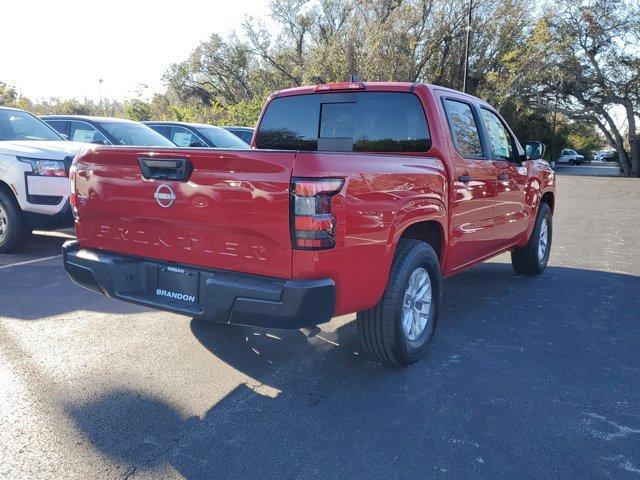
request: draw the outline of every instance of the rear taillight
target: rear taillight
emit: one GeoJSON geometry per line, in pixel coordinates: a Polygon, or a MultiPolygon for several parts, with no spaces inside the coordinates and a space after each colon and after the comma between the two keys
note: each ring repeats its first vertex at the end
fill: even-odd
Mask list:
{"type": "Polygon", "coordinates": [[[335,247],[335,238],[336,220],[331,211],[332,197],[336,195],[342,187],[344,179],[297,179],[293,178],[291,188],[292,222],[292,241],[294,249],[311,250],[327,249],[335,247]]]}
{"type": "Polygon", "coordinates": [[[80,217],[78,216],[77,201],[77,193],[75,181],[76,181],[76,171],[75,160],[69,170],[70,188],[70,194],[69,199],[72,212],[73,215],[76,221],[80,217]]]}

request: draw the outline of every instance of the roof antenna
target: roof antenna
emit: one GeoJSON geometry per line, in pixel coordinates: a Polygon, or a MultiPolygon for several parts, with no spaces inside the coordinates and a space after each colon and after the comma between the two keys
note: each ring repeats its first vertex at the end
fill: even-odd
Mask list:
{"type": "Polygon", "coordinates": [[[355,83],[362,82],[362,80],[359,76],[355,74],[351,74],[349,78],[349,82],[351,83],[355,83]]]}

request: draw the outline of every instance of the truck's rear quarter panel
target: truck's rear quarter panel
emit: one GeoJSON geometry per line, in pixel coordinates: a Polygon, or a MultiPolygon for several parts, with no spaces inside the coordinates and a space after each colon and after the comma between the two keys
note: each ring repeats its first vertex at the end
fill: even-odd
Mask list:
{"type": "Polygon", "coordinates": [[[76,180],[80,220],[77,224],[77,237],[83,247],[96,249],[208,268],[214,268],[289,279],[291,272],[291,248],[289,224],[289,188],[294,152],[190,150],[150,150],[106,147],[93,150],[78,158],[76,180]],[[194,167],[189,181],[145,180],[137,163],[140,158],[189,159],[194,167]],[[175,203],[169,208],[162,208],[153,196],[160,184],[169,185],[176,195],[175,203]]]}
{"type": "Polygon", "coordinates": [[[408,226],[415,222],[427,219],[438,221],[446,228],[446,177],[443,163],[437,158],[403,155],[312,152],[299,152],[296,158],[293,177],[328,177],[345,178],[345,184],[340,194],[333,198],[332,212],[337,221],[335,249],[312,251],[293,250],[293,278],[332,278],[336,285],[336,315],[370,308],[379,301],[386,285],[398,236],[408,226]]]}

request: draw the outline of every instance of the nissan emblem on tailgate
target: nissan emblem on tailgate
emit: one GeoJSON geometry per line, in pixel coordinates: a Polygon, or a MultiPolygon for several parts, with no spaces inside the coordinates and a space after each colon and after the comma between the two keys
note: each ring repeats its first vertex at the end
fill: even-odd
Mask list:
{"type": "Polygon", "coordinates": [[[165,208],[172,206],[175,201],[176,196],[172,189],[169,185],[165,184],[160,184],[157,188],[155,192],[154,197],[160,207],[165,208]]]}

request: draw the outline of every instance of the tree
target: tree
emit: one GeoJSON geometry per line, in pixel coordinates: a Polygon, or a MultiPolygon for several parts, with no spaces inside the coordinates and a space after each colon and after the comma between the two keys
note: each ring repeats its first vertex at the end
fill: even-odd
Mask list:
{"type": "Polygon", "coordinates": [[[18,99],[18,93],[15,88],[5,83],[0,81],[0,106],[6,106],[13,105],[18,99]]]}
{"type": "Polygon", "coordinates": [[[138,121],[147,121],[152,119],[151,110],[150,104],[140,99],[132,99],[125,102],[125,111],[127,118],[138,121]]]}
{"type": "Polygon", "coordinates": [[[591,122],[598,127],[608,142],[618,153],[622,170],[626,176],[640,177],[640,132],[638,125],[640,118],[640,4],[625,0],[563,0],[558,16],[553,21],[552,32],[558,40],[554,66],[560,75],[550,87],[562,96],[564,111],[572,118],[591,122]],[[625,119],[616,118],[618,113],[625,119]]]}
{"type": "Polygon", "coordinates": [[[241,100],[252,98],[254,93],[248,76],[252,69],[252,61],[248,46],[232,34],[228,40],[223,40],[218,34],[214,34],[206,41],[201,43],[185,61],[171,66],[164,78],[170,92],[176,95],[180,100],[185,101],[195,98],[203,105],[210,106],[215,102],[235,103],[241,100]]]}
{"type": "MultiPolygon", "coordinates": [[[[164,77],[166,91],[147,101],[141,97],[123,102],[108,102],[101,109],[90,101],[51,99],[32,105],[34,113],[79,113],[124,116],[139,120],[151,118],[226,124],[254,125],[267,95],[274,91],[305,84],[342,81],[355,73],[367,81],[427,82],[457,89],[462,87],[468,0],[271,0],[269,19],[247,18],[239,31],[223,36],[216,34],[198,45],[188,57],[170,67],[164,77]]],[[[514,129],[519,138],[544,141],[552,154],[578,138],[580,144],[591,145],[598,140],[588,126],[597,120],[606,123],[606,117],[587,110],[568,92],[573,82],[590,82],[580,76],[582,72],[563,70],[579,45],[572,36],[570,15],[558,16],[555,9],[532,10],[527,0],[473,0],[468,90],[495,105],[514,129]]],[[[609,50],[619,56],[606,60],[611,64],[620,59],[632,61],[620,53],[612,35],[609,50]]],[[[11,96],[12,102],[29,101],[0,85],[0,95],[11,96]]],[[[622,0],[584,0],[597,4],[621,4],[622,0]]],[[[623,146],[631,152],[633,143],[619,131],[623,146]]],[[[609,23],[620,29],[613,14],[605,19],[609,23]]],[[[629,41],[637,39],[639,30],[629,31],[629,41]]],[[[616,72],[612,67],[605,75],[608,82],[616,72]]],[[[568,5],[578,5],[578,0],[562,0],[568,5]]]]}

